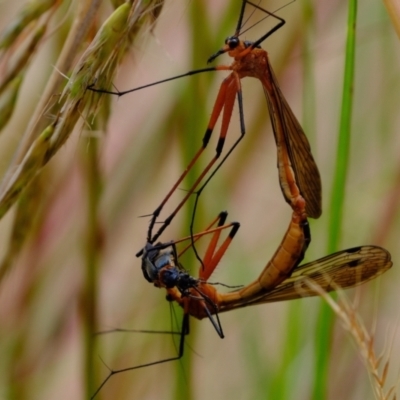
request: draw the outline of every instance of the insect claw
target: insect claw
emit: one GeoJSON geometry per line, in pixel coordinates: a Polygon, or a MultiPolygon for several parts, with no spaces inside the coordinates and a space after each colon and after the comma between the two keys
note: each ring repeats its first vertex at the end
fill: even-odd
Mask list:
{"type": "Polygon", "coordinates": [[[146,215],[141,215],[137,217],[139,218],[152,217],[155,215],[153,214],[144,214],[146,215]]]}

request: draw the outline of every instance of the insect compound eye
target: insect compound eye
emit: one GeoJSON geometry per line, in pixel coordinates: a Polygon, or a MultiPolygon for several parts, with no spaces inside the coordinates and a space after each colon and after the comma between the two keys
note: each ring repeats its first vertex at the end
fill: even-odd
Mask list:
{"type": "Polygon", "coordinates": [[[173,267],[174,265],[172,252],[160,253],[157,249],[153,249],[143,255],[142,262],[142,270],[145,277],[149,282],[154,282],[160,279],[159,275],[161,270],[165,267],[173,267]]]}
{"type": "Polygon", "coordinates": [[[142,271],[144,276],[146,280],[150,282],[154,282],[157,278],[158,274],[158,270],[157,268],[151,261],[148,257],[144,257],[142,260],[142,271]]]}
{"type": "Polygon", "coordinates": [[[179,279],[179,272],[177,269],[173,268],[167,268],[163,270],[161,274],[160,281],[164,284],[166,288],[172,288],[176,286],[179,279]]]}
{"type": "Polygon", "coordinates": [[[230,36],[232,37],[228,37],[225,41],[225,44],[229,46],[230,49],[235,49],[239,44],[239,39],[235,36],[230,36]]]}

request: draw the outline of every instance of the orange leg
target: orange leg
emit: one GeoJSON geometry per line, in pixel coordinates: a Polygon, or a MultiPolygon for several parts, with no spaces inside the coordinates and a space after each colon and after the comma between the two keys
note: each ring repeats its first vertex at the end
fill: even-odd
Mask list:
{"type": "Polygon", "coordinates": [[[207,281],[217,266],[230,245],[240,226],[239,222],[232,222],[226,225],[225,223],[227,216],[227,212],[221,212],[217,218],[203,231],[192,236],[189,236],[169,244],[167,245],[175,245],[180,242],[187,240],[192,240],[192,243],[186,247],[178,254],[178,258],[199,239],[205,235],[213,234],[208,245],[204,256],[202,260],[202,265],[199,269],[199,279],[203,281],[207,281]],[[230,232],[218,249],[217,247],[220,237],[222,231],[227,229],[231,228],[230,232]],[[216,223],[218,223],[218,227],[212,228],[216,223]]]}
{"type": "Polygon", "coordinates": [[[174,242],[176,244],[186,241],[190,240],[191,242],[190,244],[179,252],[178,257],[179,257],[183,254],[190,248],[202,237],[210,234],[215,232],[219,232],[233,225],[232,224],[224,225],[228,214],[226,211],[223,211],[201,232],[185,237],[174,242]],[[217,226],[214,228],[212,227],[217,226]]]}
{"type": "MultiPolygon", "coordinates": [[[[176,182],[161,203],[153,213],[151,221],[149,225],[147,240],[150,243],[154,243],[167,227],[188,199],[195,191],[198,186],[210,170],[220,156],[223,149],[235,101],[236,94],[240,88],[240,81],[235,74],[231,74],[221,84],[213,109],[207,129],[203,139],[203,145],[176,182]],[[214,157],[204,169],[190,189],[187,192],[185,196],[174,210],[164,221],[162,225],[153,236],[152,232],[157,219],[166,203],[173,193],[176,190],[205,149],[211,137],[213,129],[223,109],[223,116],[220,134],[216,149],[216,153],[214,157]]],[[[203,185],[199,191],[202,191],[221,164],[220,164],[203,185]]],[[[224,69],[229,69],[229,67],[221,67],[224,69]]],[[[140,256],[142,251],[136,255],[140,256]]]]}

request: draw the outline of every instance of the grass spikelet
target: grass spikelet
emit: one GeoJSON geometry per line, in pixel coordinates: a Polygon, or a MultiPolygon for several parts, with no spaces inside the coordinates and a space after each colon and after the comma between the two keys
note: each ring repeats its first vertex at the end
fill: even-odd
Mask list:
{"type": "Polygon", "coordinates": [[[13,80],[17,75],[21,73],[24,68],[29,64],[29,61],[34,54],[37,47],[44,35],[46,31],[46,25],[41,25],[35,29],[31,36],[29,41],[28,41],[20,48],[14,53],[12,58],[8,63],[8,70],[6,74],[2,77],[0,84],[0,94],[12,79],[13,80]]]}
{"type": "Polygon", "coordinates": [[[381,358],[376,356],[374,348],[374,336],[368,332],[357,312],[347,299],[344,293],[338,288],[336,288],[339,294],[339,300],[335,301],[332,297],[311,279],[307,279],[306,283],[310,288],[321,296],[340,319],[345,330],[349,332],[353,338],[360,355],[363,360],[370,377],[372,388],[376,399],[381,400],[387,400],[395,388],[389,388],[386,393],[384,388],[390,364],[389,360],[386,360],[384,367],[380,371],[379,368],[381,358]]]}
{"type": "Polygon", "coordinates": [[[0,49],[5,49],[10,47],[17,41],[19,36],[26,30],[30,30],[32,26],[31,23],[38,19],[52,7],[58,7],[61,3],[60,1],[46,0],[32,0],[27,3],[21,10],[19,14],[15,17],[10,25],[4,30],[0,36],[0,49]]]}
{"type": "Polygon", "coordinates": [[[18,75],[7,84],[3,92],[0,96],[0,131],[6,125],[13,113],[18,95],[19,89],[21,85],[23,79],[23,75],[18,75]]]}
{"type": "Polygon", "coordinates": [[[14,173],[7,186],[2,193],[0,199],[0,219],[5,214],[18,198],[23,189],[25,188],[41,169],[48,158],[46,155],[50,148],[50,141],[55,129],[55,125],[53,124],[48,126],[36,140],[25,157],[18,170],[14,173]]]}
{"type": "MultiPolygon", "coordinates": [[[[90,130],[100,124],[94,119],[101,106],[101,96],[87,89],[93,84],[109,87],[114,79],[115,71],[142,27],[155,21],[163,3],[158,1],[136,1],[132,4],[123,3],[108,17],[80,56],[76,49],[85,41],[85,36],[75,40],[80,34],[88,36],[92,32],[84,28],[91,25],[96,28],[97,17],[88,2],[78,2],[76,9],[81,20],[72,27],[71,33],[72,53],[68,55],[68,45],[64,47],[53,73],[56,79],[50,79],[49,90],[45,90],[30,121],[13,161],[3,177],[0,190],[0,219],[17,202],[8,248],[4,254],[0,270],[1,284],[20,254],[26,241],[36,224],[43,199],[40,173],[49,161],[70,137],[75,128],[82,131],[82,120],[90,130]],[[60,72],[66,73],[70,69],[68,65],[75,57],[78,61],[73,63],[69,80],[61,83],[60,72]],[[46,120],[51,112],[53,121],[50,126],[46,120]],[[67,82],[60,95],[59,84],[67,82]]],[[[5,72],[0,83],[0,91],[5,89],[0,99],[1,122],[4,126],[12,114],[22,81],[47,30],[52,14],[47,12],[46,19],[40,17],[52,7],[63,2],[30,2],[16,18],[3,36],[2,68],[5,72]]],[[[84,335],[85,397],[89,397],[93,390],[96,355],[92,335],[96,329],[97,285],[96,272],[99,268],[101,249],[98,232],[101,224],[97,209],[101,198],[99,156],[94,149],[100,146],[96,137],[87,142],[90,152],[82,152],[85,164],[90,165],[87,184],[90,193],[88,205],[88,229],[86,235],[86,284],[82,291],[82,324],[84,335]]],[[[11,383],[10,388],[19,389],[11,383]]]]}
{"type": "MultiPolygon", "coordinates": [[[[90,96],[93,96],[93,92],[87,91],[88,87],[98,81],[104,84],[110,85],[115,69],[117,63],[116,58],[118,57],[120,46],[124,47],[124,42],[127,31],[127,21],[131,8],[126,2],[116,10],[105,22],[75,67],[67,85],[62,93],[60,103],[64,102],[62,109],[62,113],[70,113],[69,110],[74,108],[77,102],[81,101],[86,93],[90,96]]],[[[82,109],[84,108],[86,104],[82,104],[82,109]]],[[[90,109],[91,113],[96,110],[90,109]]],[[[97,99],[100,97],[95,95],[97,99]]]]}
{"type": "Polygon", "coordinates": [[[39,212],[42,206],[42,192],[41,181],[37,175],[19,197],[16,210],[14,222],[7,251],[0,265],[0,285],[2,280],[6,275],[10,268],[13,264],[14,260],[19,254],[28,236],[32,231],[38,219],[39,212]]]}
{"type": "MultiPolygon", "coordinates": [[[[4,186],[0,196],[0,218],[10,208],[23,188],[30,180],[57,152],[69,137],[78,121],[82,116],[85,120],[89,115],[93,116],[97,111],[100,104],[100,96],[86,89],[93,83],[97,83],[102,87],[108,87],[112,82],[117,65],[125,54],[127,46],[131,40],[129,33],[133,31],[137,23],[143,25],[142,17],[148,15],[147,9],[138,3],[133,6],[125,3],[116,10],[104,23],[88,48],[78,62],[58,102],[53,106],[52,111],[57,113],[57,118],[51,126],[51,132],[47,129],[44,133],[46,140],[46,148],[43,153],[43,135],[34,142],[32,150],[24,159],[19,167],[13,172],[9,182],[4,186]]],[[[152,4],[150,10],[154,9],[152,4]]]]}

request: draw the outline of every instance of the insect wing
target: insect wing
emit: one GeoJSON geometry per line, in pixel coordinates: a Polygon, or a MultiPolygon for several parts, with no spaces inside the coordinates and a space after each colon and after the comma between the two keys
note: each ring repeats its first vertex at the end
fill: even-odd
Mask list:
{"type": "Polygon", "coordinates": [[[360,246],[335,253],[307,264],[302,265],[295,269],[291,277],[287,279],[270,292],[252,302],[250,305],[294,299],[318,295],[306,284],[306,279],[311,279],[327,292],[336,290],[338,287],[345,288],[353,287],[370,280],[382,274],[389,269],[392,265],[390,253],[381,247],[373,246],[360,246]]]}
{"type": "Polygon", "coordinates": [[[291,163],[300,192],[306,201],[306,210],[309,217],[318,218],[322,212],[321,204],[322,192],[320,175],[316,164],[312,155],[310,146],[307,138],[302,128],[283,95],[271,66],[268,61],[269,74],[272,81],[272,85],[264,85],[264,89],[267,99],[270,116],[276,140],[279,141],[277,137],[280,133],[276,131],[280,125],[283,129],[282,133],[288,150],[291,163]],[[274,120],[280,117],[282,124],[274,120]],[[277,103],[275,108],[271,103],[277,103]],[[272,111],[277,107],[277,112],[272,111]],[[269,93],[270,89],[274,93],[269,93]]]}

